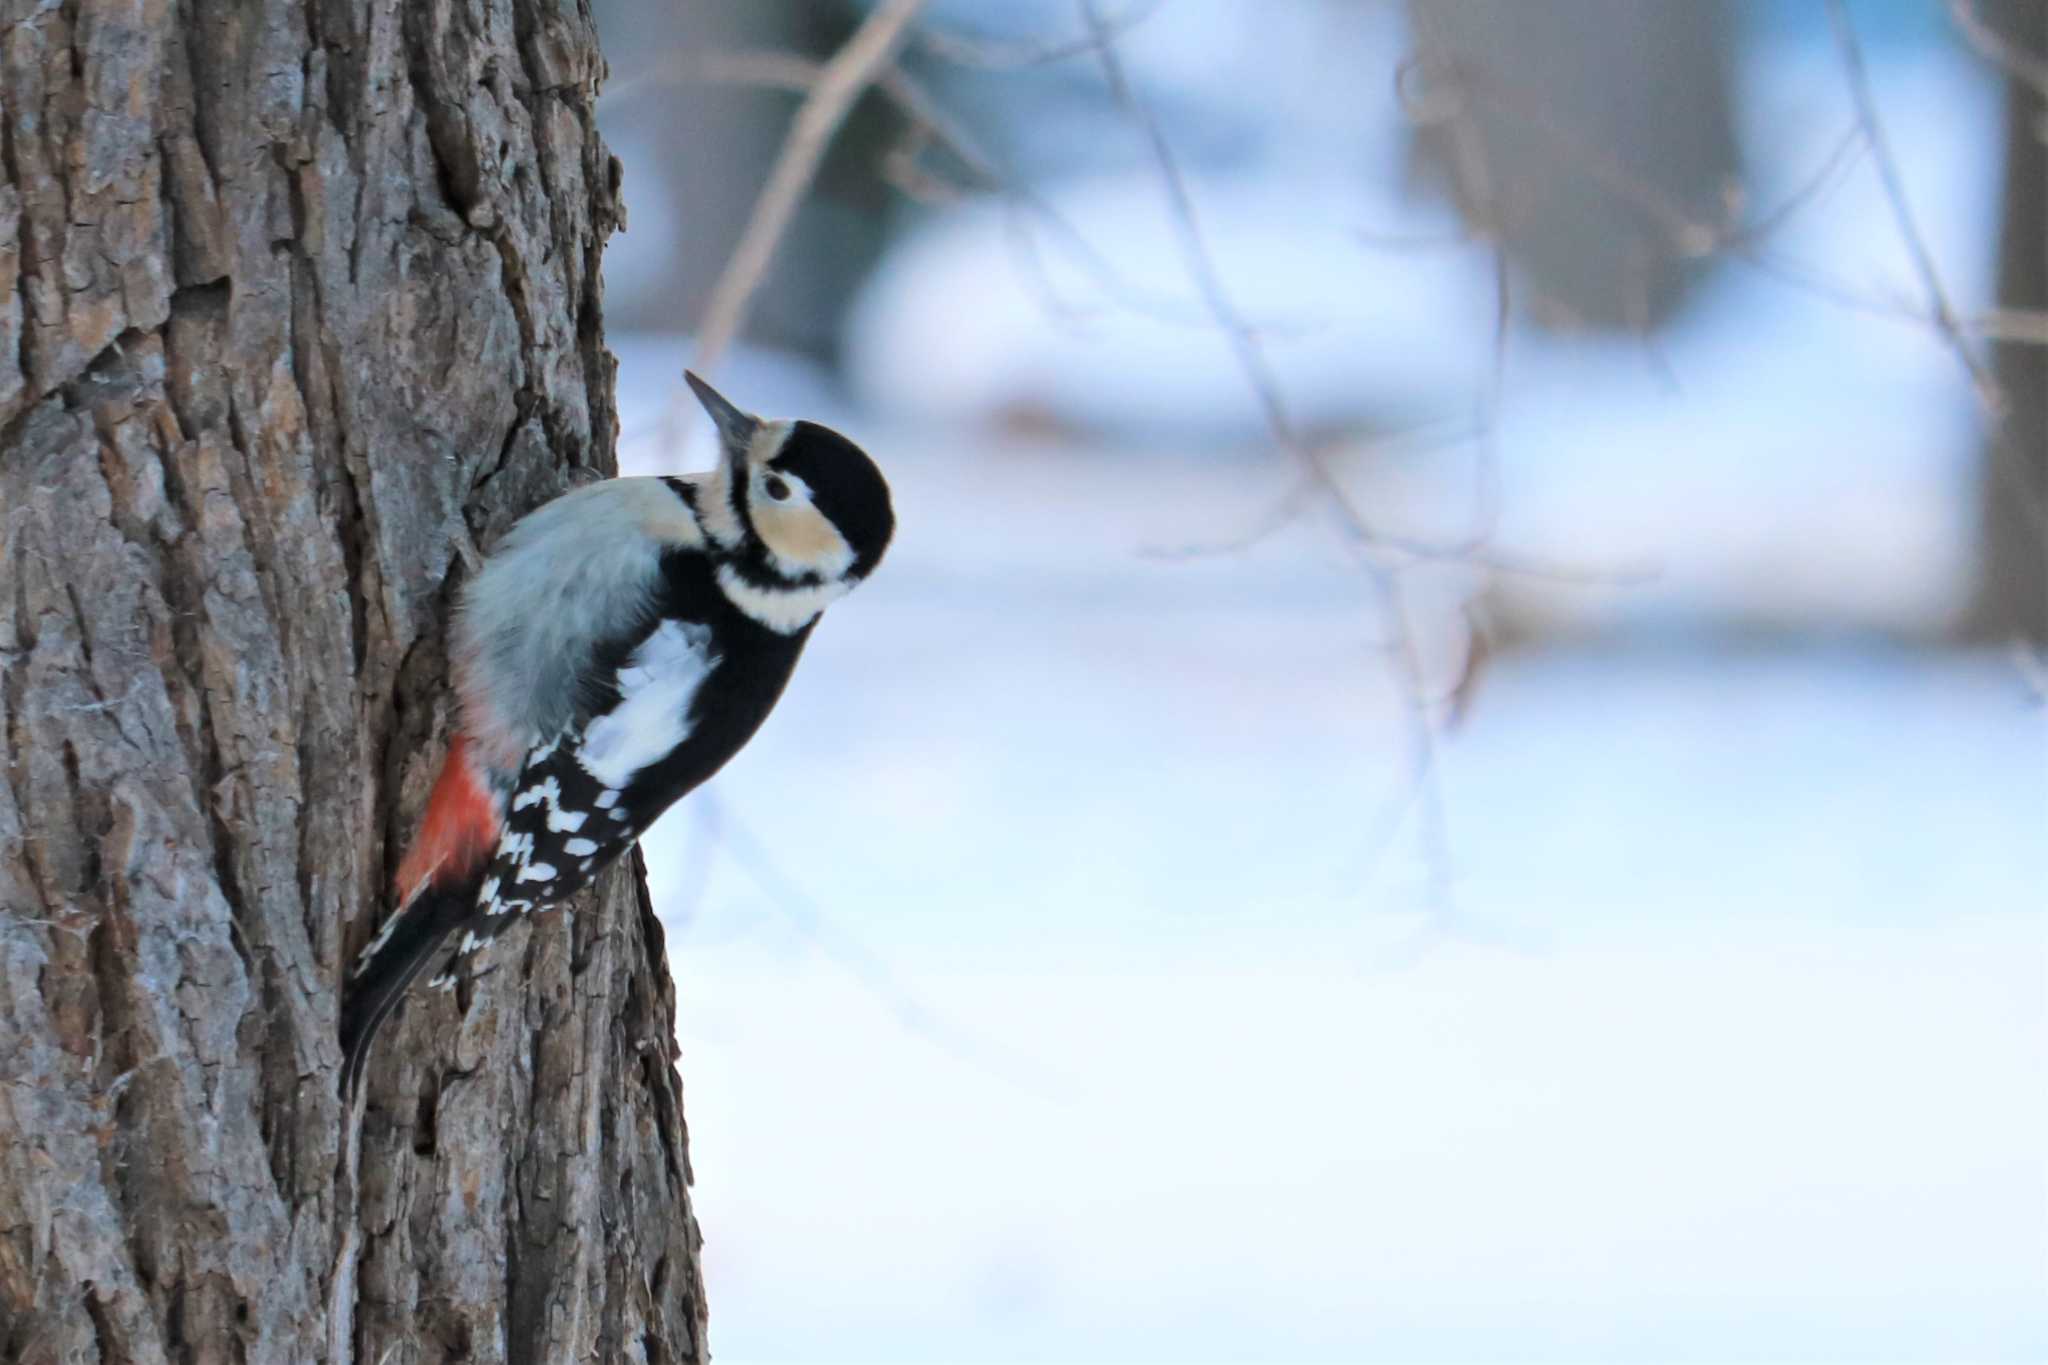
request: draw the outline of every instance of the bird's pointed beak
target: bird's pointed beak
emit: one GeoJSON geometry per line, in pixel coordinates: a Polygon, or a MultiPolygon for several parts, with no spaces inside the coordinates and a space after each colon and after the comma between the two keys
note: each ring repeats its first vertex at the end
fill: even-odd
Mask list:
{"type": "Polygon", "coordinates": [[[713,421],[729,456],[735,459],[743,459],[761,425],[758,419],[739,410],[696,373],[686,370],[685,379],[713,421]]]}

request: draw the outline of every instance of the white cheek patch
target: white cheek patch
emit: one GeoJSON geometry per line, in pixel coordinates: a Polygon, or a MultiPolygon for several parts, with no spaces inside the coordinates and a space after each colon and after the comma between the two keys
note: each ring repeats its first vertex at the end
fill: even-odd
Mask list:
{"type": "Polygon", "coordinates": [[[719,568],[717,581],[722,593],[741,611],[756,621],[779,633],[792,634],[804,627],[829,605],[850,590],[852,584],[842,579],[801,587],[763,587],[750,582],[730,564],[719,568]]]}
{"type": "Polygon", "coordinates": [[[672,620],[663,622],[635,652],[627,666],[618,671],[619,702],[612,710],[588,722],[576,757],[584,770],[606,788],[624,788],[636,772],[668,756],[687,739],[690,729],[689,710],[696,693],[720,660],[711,651],[711,630],[705,626],[672,620]]]}
{"type": "Polygon", "coordinates": [[[757,496],[752,509],[755,528],[777,567],[793,577],[811,573],[827,579],[840,578],[852,567],[856,556],[842,535],[823,513],[802,499],[779,504],[757,496]]]}

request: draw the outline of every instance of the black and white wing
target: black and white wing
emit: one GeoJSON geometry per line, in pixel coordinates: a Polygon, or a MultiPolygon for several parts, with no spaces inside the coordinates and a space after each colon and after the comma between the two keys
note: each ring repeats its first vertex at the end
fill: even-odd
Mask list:
{"type": "Polygon", "coordinates": [[[478,887],[474,914],[458,938],[455,956],[432,984],[445,987],[465,973],[470,961],[519,915],[543,910],[573,895],[625,850],[682,791],[669,784],[650,786],[646,779],[689,745],[698,726],[701,696],[720,663],[710,625],[669,618],[659,620],[611,675],[596,709],[529,753],[509,797],[500,841],[478,887]]]}

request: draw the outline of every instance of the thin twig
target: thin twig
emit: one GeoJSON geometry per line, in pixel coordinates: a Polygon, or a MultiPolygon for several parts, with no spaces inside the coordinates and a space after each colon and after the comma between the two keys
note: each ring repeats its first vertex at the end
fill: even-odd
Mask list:
{"type": "MultiPolygon", "coordinates": [[[[1747,225],[1709,222],[1693,214],[1663,192],[1630,174],[1611,154],[1549,113],[1542,100],[1459,52],[1450,64],[1461,89],[1502,108],[1570,165],[1650,219],[1662,231],[1669,254],[1683,261],[1723,255],[1775,280],[1850,311],[1940,332],[1942,326],[1926,305],[1863,293],[1819,268],[1771,251],[1762,246],[1760,226],[1773,230],[1783,225],[1776,209],[1765,218],[1778,220],[1747,225]]],[[[2033,343],[2035,333],[2029,313],[1975,320],[1951,319],[1960,334],[1973,335],[1981,331],[2002,339],[2033,343]]],[[[1857,142],[1864,140],[1859,119],[1857,142]]],[[[1806,187],[1817,194],[1817,180],[1806,187]]]]}
{"type": "Polygon", "coordinates": [[[1081,0],[1081,6],[1097,45],[1096,53],[1114,101],[1129,115],[1148,144],[1166,198],[1187,271],[1216,327],[1224,334],[1260,408],[1266,424],[1281,446],[1321,483],[1335,491],[1326,470],[1301,441],[1282,398],[1274,372],[1258,334],[1241,316],[1224,286],[1207,245],[1192,199],[1175,157],[1157,120],[1138,99],[1115,51],[1113,37],[1093,0],[1081,0]]]}
{"type": "Polygon", "coordinates": [[[2048,55],[2032,53],[1993,29],[1976,11],[1971,0],[1949,0],[1949,13],[1969,46],[2014,79],[2032,88],[2043,102],[2048,102],[2048,55]]]}
{"type": "MultiPolygon", "coordinates": [[[[1051,202],[1020,183],[899,63],[877,75],[873,87],[886,95],[907,123],[903,136],[883,158],[883,177],[913,199],[945,202],[957,197],[957,191],[923,169],[917,155],[926,145],[940,148],[966,171],[969,190],[1003,196],[1016,223],[1034,225],[1061,246],[1067,259],[1107,297],[1127,311],[1173,327],[1213,327],[1207,313],[1166,296],[1150,294],[1126,279],[1051,202]]],[[[604,100],[623,102],[660,86],[693,83],[738,85],[795,94],[809,93],[820,79],[826,64],[811,58],[781,52],[740,50],[677,58],[626,79],[607,91],[604,100]]],[[[1051,316],[1076,319],[1086,311],[1057,298],[1026,234],[1018,258],[1051,316]]],[[[687,392],[678,389],[677,416],[690,410],[687,392]]]]}
{"type": "Polygon", "coordinates": [[[1067,1085],[1035,1061],[968,1032],[921,1001],[899,981],[881,956],[832,923],[821,905],[780,868],[766,846],[731,810],[708,791],[695,798],[702,804],[717,804],[714,820],[721,846],[787,920],[874,996],[902,1028],[967,1062],[1052,1099],[1063,1097],[1067,1085]]]}
{"type": "MultiPolygon", "coordinates": [[[[1204,311],[1189,308],[1175,299],[1145,291],[1126,279],[1087,239],[1077,226],[1042,196],[1018,181],[1008,168],[940,105],[924,86],[898,65],[884,74],[878,83],[910,123],[909,137],[927,137],[961,164],[972,178],[973,188],[1004,197],[1015,224],[1031,224],[1062,249],[1065,257],[1107,297],[1129,312],[1172,326],[1205,327],[1213,325],[1204,311]]],[[[1053,316],[1072,319],[1082,311],[1057,298],[1027,232],[1018,255],[1053,316]]]]}
{"type": "Polygon", "coordinates": [[[1854,163],[1855,156],[1865,145],[1862,127],[1857,123],[1852,123],[1840,136],[1816,172],[1791,192],[1778,206],[1748,221],[1728,236],[1729,244],[1746,244],[1759,242],[1773,234],[1795,215],[1811,205],[1854,163]]]}
{"type": "Polygon", "coordinates": [[[1392,253],[1421,252],[1463,248],[1472,244],[1472,233],[1460,228],[1433,233],[1405,233],[1385,232],[1367,228],[1354,228],[1351,234],[1362,244],[1374,250],[1392,253]]]}
{"type": "MultiPolygon", "coordinates": [[[[1903,184],[1878,116],[1861,49],[1844,0],[1828,0],[1828,10],[1859,118],[1890,203],[1897,228],[1917,268],[1932,315],[1930,319],[1969,374],[1990,419],[1988,438],[1993,448],[1991,463],[1992,478],[2009,487],[2023,512],[2038,533],[2048,532],[2048,502],[2033,481],[2021,476],[2022,462],[2007,457],[2012,437],[2006,426],[2010,408],[1996,379],[1977,357],[1951,304],[1933,260],[1906,201],[1903,184]]],[[[1965,15],[1952,8],[1960,23],[1965,15]]]]}
{"type": "Polygon", "coordinates": [[[2048,310],[1997,309],[1969,320],[1967,326],[1972,333],[1996,341],[2017,344],[2048,346],[2048,310]]]}
{"type": "Polygon", "coordinates": [[[1997,382],[1973,351],[1952,306],[1936,264],[1908,204],[1904,184],[1880,119],[1861,49],[1844,0],[1827,0],[1828,12],[1863,135],[1870,148],[1899,233],[1912,258],[1932,312],[1932,320],[1970,376],[1983,404],[1993,413],[2001,413],[2006,406],[1997,382]]]}
{"type": "Polygon", "coordinates": [[[1411,781],[1422,808],[1424,848],[1430,871],[1432,917],[1449,914],[1448,824],[1435,771],[1438,739],[1425,703],[1420,653],[1397,579],[1398,569],[1362,552],[1372,547],[1373,535],[1343,485],[1300,436],[1289,414],[1275,373],[1259,334],[1248,325],[1230,297],[1208,247],[1191,194],[1163,128],[1132,87],[1095,0],[1080,0],[1080,8],[1097,43],[1096,54],[1114,102],[1127,114],[1146,141],[1170,211],[1186,271],[1217,326],[1228,341],[1274,440],[1302,470],[1305,483],[1324,494],[1346,533],[1344,542],[1358,554],[1360,567],[1374,587],[1391,633],[1411,719],[1411,781]]]}
{"type": "Polygon", "coordinates": [[[1428,910],[1432,919],[1448,919],[1457,913],[1451,890],[1451,855],[1448,815],[1441,785],[1440,736],[1427,694],[1426,679],[1411,615],[1398,579],[1390,573],[1370,577],[1381,599],[1383,613],[1394,629],[1393,659],[1411,715],[1407,780],[1413,787],[1420,826],[1419,832],[1430,894],[1428,910]]]}
{"type": "Polygon", "coordinates": [[[744,324],[750,306],[837,130],[858,100],[888,68],[925,0],[884,0],[840,51],[820,68],[798,110],[738,244],[713,288],[698,334],[694,368],[710,371],[744,324]]]}
{"type": "Polygon", "coordinates": [[[1126,32],[1153,16],[1165,0],[1136,0],[1108,22],[1101,36],[1095,30],[1082,37],[1068,40],[1007,42],[976,37],[929,27],[920,29],[916,42],[932,56],[961,65],[990,70],[1018,70],[1041,66],[1097,52],[1102,42],[1126,32]]]}
{"type": "Polygon", "coordinates": [[[700,912],[710,889],[713,859],[720,841],[720,805],[712,793],[707,792],[694,804],[693,819],[690,823],[692,835],[686,846],[686,863],[690,872],[679,888],[672,888],[663,907],[666,917],[679,928],[690,927],[700,912]]]}
{"type": "Polygon", "coordinates": [[[599,109],[606,112],[652,90],[676,85],[693,84],[735,85],[806,94],[814,87],[824,68],[823,62],[797,54],[778,51],[737,50],[675,56],[609,85],[599,99],[599,109]]]}
{"type": "MultiPolygon", "coordinates": [[[[1454,89],[1453,97],[1440,115],[1449,132],[1455,172],[1468,200],[1476,235],[1491,241],[1495,312],[1490,362],[1478,421],[1472,526],[1464,549],[1476,550],[1492,536],[1499,519],[1498,421],[1504,386],[1512,300],[1508,254],[1509,227],[1506,200],[1480,131],[1467,112],[1463,90],[1454,89]]],[[[1419,49],[1416,55],[1417,69],[1433,65],[1438,53],[1447,53],[1435,12],[1425,5],[1417,10],[1419,49]]]]}
{"type": "MultiPolygon", "coordinates": [[[[1076,321],[1083,311],[1056,297],[1032,227],[1059,247],[1064,257],[1110,300],[1132,313],[1172,326],[1209,327],[1207,314],[1168,296],[1150,294],[1124,278],[1077,227],[1044,198],[1021,184],[900,65],[889,65],[874,77],[872,86],[888,97],[908,123],[904,137],[884,158],[884,171],[904,191],[938,195],[940,186],[917,166],[904,164],[924,145],[940,147],[966,171],[972,189],[999,195],[1007,206],[1015,254],[1026,279],[1037,289],[1050,316],[1076,321]]],[[[661,84],[694,81],[739,84],[800,94],[811,93],[823,78],[827,65],[810,58],[774,52],[736,50],[671,61],[631,79],[618,93],[624,98],[661,84]]],[[[653,431],[663,450],[673,455],[693,409],[689,393],[679,385],[653,431]]]]}

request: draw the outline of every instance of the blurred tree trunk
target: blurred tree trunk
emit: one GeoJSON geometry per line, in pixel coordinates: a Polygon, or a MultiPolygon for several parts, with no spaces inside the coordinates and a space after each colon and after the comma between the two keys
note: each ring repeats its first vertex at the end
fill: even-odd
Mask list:
{"type": "MultiPolygon", "coordinates": [[[[2048,345],[2002,344],[1995,350],[1997,377],[2011,407],[2001,428],[1988,443],[1980,506],[1979,573],[1967,629],[1977,638],[2048,640],[2048,345]]],[[[1999,250],[1998,300],[2005,309],[2048,310],[2048,103],[2040,90],[2015,77],[2007,81],[2006,158],[1999,250]]],[[[1980,7],[1983,17],[2022,51],[2048,59],[2048,8],[2038,0],[2007,0],[2003,4],[1980,7]]]]}
{"type": "MultiPolygon", "coordinates": [[[[751,215],[765,173],[787,135],[801,92],[737,82],[681,79],[690,53],[771,52],[823,62],[835,54],[858,28],[863,7],[806,0],[746,0],[742,3],[649,4],[646,0],[593,0],[601,35],[609,39],[614,69],[601,110],[600,127],[635,170],[635,202],[650,221],[613,252],[610,262],[612,322],[625,330],[694,329],[751,215]]],[[[854,294],[881,254],[886,218],[896,194],[879,170],[902,131],[901,116],[877,96],[860,100],[828,145],[822,164],[790,227],[790,235],[755,297],[744,339],[834,362],[854,294]]]]}
{"type": "Polygon", "coordinates": [[[617,211],[616,174],[591,117],[602,66],[587,8],[576,0],[0,0],[0,729],[0,1361],[703,1361],[703,1313],[663,942],[634,876],[618,872],[582,904],[507,939],[473,1001],[422,992],[379,1045],[353,1178],[335,1085],[340,964],[383,912],[388,873],[446,733],[441,636],[465,528],[488,538],[580,469],[612,469],[614,366],[603,348],[598,263],[617,211]]]}
{"type": "Polygon", "coordinates": [[[1529,292],[1530,317],[1555,324],[1646,331],[1669,316],[1698,266],[1680,258],[1674,239],[1675,220],[1718,226],[1729,218],[1728,189],[1739,183],[1740,161],[1733,128],[1729,70],[1733,25],[1725,0],[1407,0],[1415,47],[1428,64],[1453,63],[1458,69],[1460,131],[1440,121],[1419,129],[1414,148],[1418,172],[1448,185],[1472,228],[1503,241],[1529,292]],[[1461,132],[1472,135],[1469,148],[1456,145],[1461,132]]]}

